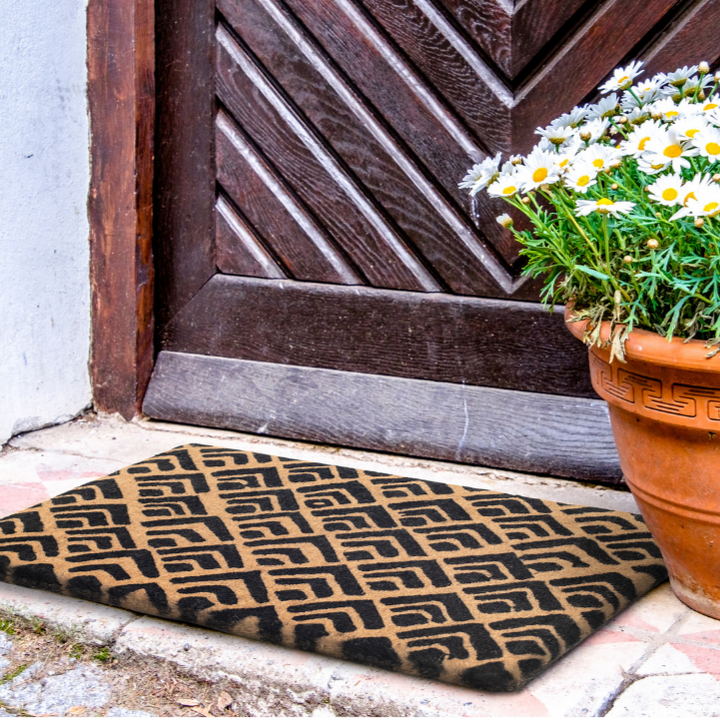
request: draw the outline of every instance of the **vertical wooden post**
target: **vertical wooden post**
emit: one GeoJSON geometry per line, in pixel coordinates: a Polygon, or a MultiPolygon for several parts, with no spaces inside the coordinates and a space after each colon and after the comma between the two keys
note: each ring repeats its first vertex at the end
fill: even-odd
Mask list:
{"type": "Polygon", "coordinates": [[[155,100],[154,0],[88,0],[88,89],[91,135],[91,183],[89,201],[91,236],[92,341],[91,373],[96,409],[108,412],[118,412],[128,420],[138,413],[153,365],[153,307],[152,204],[155,100]]]}

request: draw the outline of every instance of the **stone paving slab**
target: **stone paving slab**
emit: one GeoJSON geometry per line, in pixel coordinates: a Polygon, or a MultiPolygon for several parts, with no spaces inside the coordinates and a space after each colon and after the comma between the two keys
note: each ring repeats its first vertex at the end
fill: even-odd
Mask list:
{"type": "MultiPolygon", "coordinates": [[[[303,460],[344,465],[380,472],[406,475],[417,478],[481,488],[563,502],[581,504],[638,513],[637,505],[629,492],[591,484],[488,468],[414,458],[258,436],[229,431],[144,420],[135,422],[125,422],[113,416],[76,421],[15,437],[9,443],[10,450],[41,451],[53,454],[53,460],[58,452],[73,457],[96,461],[99,465],[78,465],[78,471],[90,473],[106,460],[114,470],[186,443],[214,444],[244,450],[298,458],[303,460]]],[[[5,457],[0,456],[0,483],[9,482],[16,470],[5,470],[4,461],[20,463],[13,452],[5,457]]],[[[29,458],[26,472],[28,481],[34,478],[29,458]]],[[[48,455],[41,461],[44,472],[48,455]]],[[[93,478],[85,475],[83,482],[93,478]]]]}
{"type": "MultiPolygon", "coordinates": [[[[375,669],[154,618],[140,617],[126,611],[0,583],[0,617],[37,618],[49,627],[72,633],[80,641],[109,646],[114,655],[167,664],[192,677],[231,689],[235,702],[224,714],[302,716],[367,715],[384,716],[555,717],[646,716],[703,717],[720,713],[720,622],[694,612],[677,601],[666,582],[626,610],[518,693],[483,693],[375,669]]],[[[138,460],[187,442],[201,442],[358,467],[569,502],[634,511],[633,499],[625,492],[550,478],[279,440],[209,429],[150,422],[126,423],[112,417],[75,422],[17,437],[0,457],[0,516],[76,486],[138,460]]],[[[140,712],[115,703],[117,713],[140,712]]],[[[0,666],[10,655],[0,646],[0,666]]],[[[101,707],[96,712],[109,715],[110,707],[101,707]]],[[[202,715],[188,707],[182,714],[202,715]]]]}

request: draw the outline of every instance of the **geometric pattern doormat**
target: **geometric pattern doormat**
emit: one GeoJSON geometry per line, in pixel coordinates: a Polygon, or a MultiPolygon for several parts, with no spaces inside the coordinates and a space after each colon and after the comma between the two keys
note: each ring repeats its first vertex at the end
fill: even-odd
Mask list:
{"type": "Polygon", "coordinates": [[[0,520],[0,579],[283,645],[482,690],[515,691],[621,610],[667,577],[660,554],[640,516],[371,472],[199,445],[186,445],[129,467],[0,520]]]}

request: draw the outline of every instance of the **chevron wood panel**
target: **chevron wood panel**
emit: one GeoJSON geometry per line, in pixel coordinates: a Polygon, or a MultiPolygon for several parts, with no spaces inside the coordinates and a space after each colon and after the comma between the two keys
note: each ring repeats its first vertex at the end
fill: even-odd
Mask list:
{"type": "Polygon", "coordinates": [[[536,285],[521,278],[517,244],[493,219],[507,206],[484,196],[471,202],[456,186],[469,164],[489,154],[527,151],[535,141],[534,129],[585,99],[619,62],[636,57],[648,59],[650,71],[719,56],[714,40],[720,27],[720,11],[711,0],[597,0],[218,0],[219,19],[216,41],[218,183],[225,200],[215,239],[222,272],[414,291],[533,299],[536,285]],[[243,222],[227,221],[232,213],[243,222]]]}

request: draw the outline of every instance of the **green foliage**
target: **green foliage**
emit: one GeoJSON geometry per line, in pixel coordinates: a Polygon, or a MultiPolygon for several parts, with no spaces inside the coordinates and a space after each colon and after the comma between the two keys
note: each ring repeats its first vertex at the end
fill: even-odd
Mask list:
{"type": "Polygon", "coordinates": [[[15,669],[4,674],[0,680],[0,685],[7,683],[11,681],[21,674],[28,666],[28,664],[24,663],[15,668],[15,669]]]}
{"type": "Polygon", "coordinates": [[[85,651],[85,647],[80,643],[76,643],[71,646],[69,653],[69,657],[76,659],[80,659],[83,655],[85,651]]]}
{"type": "MultiPolygon", "coordinates": [[[[578,218],[572,213],[573,199],[569,190],[558,185],[530,193],[530,205],[512,197],[510,202],[529,217],[535,229],[514,233],[523,246],[521,252],[527,259],[525,274],[547,277],[541,299],[551,305],[574,301],[580,318],[591,320],[590,326],[597,334],[599,322],[606,320],[626,326],[628,332],[636,327],[647,329],[668,337],[695,338],[707,341],[708,348],[720,344],[720,219],[706,217],[699,229],[690,217],[669,221],[675,209],[649,202],[645,188],[655,180],[641,172],[635,159],[625,158],[622,165],[598,176],[598,183],[586,193],[587,199],[633,200],[637,204],[628,215],[594,214],[578,218]]],[[[704,158],[693,158],[693,164],[701,172],[713,173],[720,169],[720,163],[711,164],[704,158]]],[[[680,172],[689,181],[694,173],[692,169],[680,172]]]]}
{"type": "Polygon", "coordinates": [[[102,663],[106,663],[112,661],[113,657],[109,647],[105,646],[96,652],[92,657],[96,660],[102,663]]]}
{"type": "Polygon", "coordinates": [[[15,634],[14,621],[10,619],[0,619],[0,632],[3,632],[9,635],[15,634]]]}

